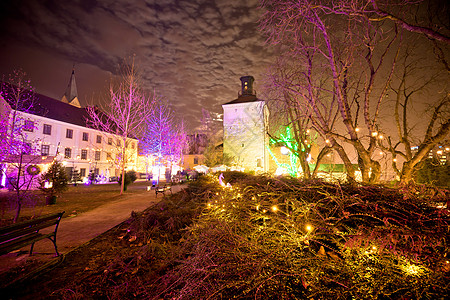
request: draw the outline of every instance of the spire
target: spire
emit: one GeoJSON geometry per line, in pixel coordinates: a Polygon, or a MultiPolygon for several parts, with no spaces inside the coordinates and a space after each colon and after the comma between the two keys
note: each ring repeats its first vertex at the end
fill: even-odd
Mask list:
{"type": "Polygon", "coordinates": [[[72,73],[70,78],[69,83],[63,96],[61,100],[63,102],[79,107],[81,107],[80,103],[79,103],[77,90],[74,70],[75,64],[74,64],[72,69],[72,73]]]}

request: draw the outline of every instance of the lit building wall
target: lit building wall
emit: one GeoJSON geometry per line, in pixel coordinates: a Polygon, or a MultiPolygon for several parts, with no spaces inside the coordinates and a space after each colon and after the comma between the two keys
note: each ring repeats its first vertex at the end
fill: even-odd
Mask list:
{"type": "Polygon", "coordinates": [[[269,156],[267,148],[269,140],[267,135],[268,117],[269,113],[264,101],[257,99],[256,94],[253,90],[253,77],[247,76],[241,78],[242,84],[242,90],[237,100],[222,105],[224,112],[223,122],[224,130],[224,142],[223,147],[224,155],[231,157],[234,165],[245,169],[245,171],[256,171],[267,172],[269,169],[269,156]]]}

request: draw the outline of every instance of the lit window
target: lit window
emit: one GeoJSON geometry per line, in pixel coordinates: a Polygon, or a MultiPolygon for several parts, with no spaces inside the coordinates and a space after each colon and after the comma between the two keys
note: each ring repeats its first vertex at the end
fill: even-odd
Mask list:
{"type": "Polygon", "coordinates": [[[52,126],[48,124],[44,124],[43,127],[43,134],[50,135],[51,135],[51,132],[52,126]]]}
{"type": "Polygon", "coordinates": [[[82,135],[82,140],[84,141],[88,141],[89,135],[87,132],[83,132],[82,135]]]}
{"type": "Polygon", "coordinates": [[[65,158],[71,158],[71,154],[72,150],[71,148],[65,148],[65,150],[64,154],[65,158]]]}
{"type": "Polygon", "coordinates": [[[101,143],[102,141],[102,136],[101,135],[97,135],[96,137],[96,141],[97,143],[101,143]]]}
{"type": "Polygon", "coordinates": [[[86,160],[87,158],[87,150],[81,150],[81,158],[82,160],[86,160]]]}
{"type": "Polygon", "coordinates": [[[50,145],[42,145],[41,150],[41,155],[44,156],[48,156],[50,151],[49,152],[50,148],[50,145]]]}
{"type": "Polygon", "coordinates": [[[95,160],[98,161],[101,159],[101,151],[95,151],[95,160]]]}
{"type": "Polygon", "coordinates": [[[85,177],[86,175],[86,169],[84,168],[80,168],[80,177],[85,177]]]}
{"type": "Polygon", "coordinates": [[[71,139],[73,138],[73,130],[71,129],[66,129],[66,138],[71,139]]]}

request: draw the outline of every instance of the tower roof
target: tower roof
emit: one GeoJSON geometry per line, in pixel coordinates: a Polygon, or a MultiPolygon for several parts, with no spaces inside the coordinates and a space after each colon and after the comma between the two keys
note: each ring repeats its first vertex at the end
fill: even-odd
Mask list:
{"type": "Polygon", "coordinates": [[[260,101],[256,96],[256,92],[253,88],[254,77],[252,76],[244,76],[240,78],[241,82],[241,90],[238,95],[238,98],[232,101],[226,103],[223,105],[242,103],[260,101]]]}
{"type": "Polygon", "coordinates": [[[75,77],[74,68],[73,66],[71,77],[70,78],[69,83],[63,96],[61,100],[63,102],[68,103],[72,105],[77,107],[81,107],[80,102],[79,104],[77,89],[75,77]]]}

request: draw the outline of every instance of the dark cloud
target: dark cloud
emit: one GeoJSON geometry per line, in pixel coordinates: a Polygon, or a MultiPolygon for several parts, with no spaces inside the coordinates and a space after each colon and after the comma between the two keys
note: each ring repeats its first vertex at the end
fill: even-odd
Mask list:
{"type": "MultiPolygon", "coordinates": [[[[118,65],[123,58],[135,54],[145,82],[145,87],[152,91],[155,87],[160,94],[169,99],[192,127],[199,125],[202,107],[214,112],[222,112],[221,104],[234,99],[240,87],[239,77],[248,74],[255,76],[257,85],[260,74],[264,69],[270,56],[263,46],[263,39],[258,35],[257,26],[259,15],[257,8],[258,1],[217,0],[195,1],[170,0],[140,1],[112,0],[46,1],[23,0],[14,2],[8,1],[2,5],[2,28],[1,37],[3,48],[1,55],[8,58],[9,63],[0,64],[0,72],[12,67],[17,68],[35,64],[32,59],[47,59],[48,66],[39,71],[33,70],[33,76],[65,72],[67,81],[72,61],[77,63],[77,76],[80,95],[88,95],[97,88],[97,93],[105,87],[94,87],[88,82],[100,82],[89,77],[96,76],[105,79],[116,72],[118,65]],[[20,57],[15,47],[27,49],[28,57],[20,57]],[[78,72],[80,68],[91,72],[78,72]],[[68,68],[64,70],[55,70],[62,67],[68,68]],[[83,87],[89,91],[82,91],[83,87]]],[[[55,82],[51,96],[62,95],[66,82],[61,86],[61,79],[55,82]]],[[[32,82],[38,82],[32,77],[32,82]]]]}

